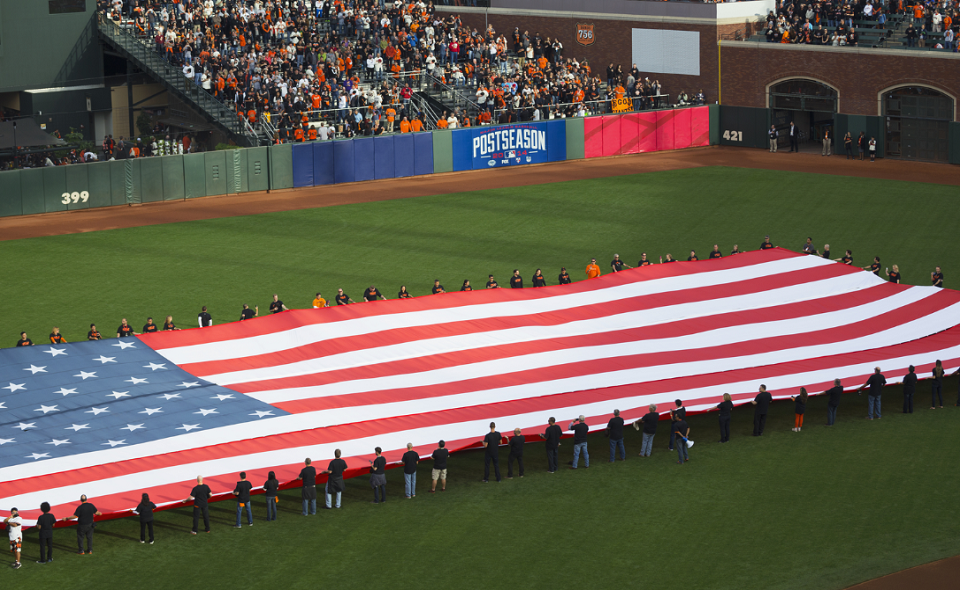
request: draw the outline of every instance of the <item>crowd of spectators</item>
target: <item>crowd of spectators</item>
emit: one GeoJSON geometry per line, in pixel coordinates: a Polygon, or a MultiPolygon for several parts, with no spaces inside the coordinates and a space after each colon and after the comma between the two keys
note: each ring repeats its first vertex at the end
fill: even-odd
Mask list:
{"type": "Polygon", "coordinates": [[[956,38],[960,34],[959,9],[957,0],[945,0],[910,3],[905,0],[894,0],[890,3],[879,0],[779,0],[777,10],[768,14],[764,34],[768,42],[841,46],[860,46],[863,28],[885,31],[892,16],[907,23],[902,39],[908,47],[929,47],[957,51],[956,38]]]}

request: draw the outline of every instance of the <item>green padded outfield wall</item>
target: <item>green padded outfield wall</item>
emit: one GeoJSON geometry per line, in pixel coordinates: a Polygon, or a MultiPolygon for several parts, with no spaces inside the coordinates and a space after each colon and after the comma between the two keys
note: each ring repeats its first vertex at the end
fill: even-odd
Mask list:
{"type": "Polygon", "coordinates": [[[61,200],[67,200],[66,209],[69,210],[86,209],[90,208],[90,190],[88,176],[88,169],[93,168],[93,164],[88,166],[70,166],[64,167],[65,173],[65,190],[61,195],[61,200]]]}
{"type": "Polygon", "coordinates": [[[60,166],[58,167],[47,167],[41,168],[44,189],[43,189],[45,212],[67,211],[67,205],[62,202],[62,196],[66,189],[66,167],[60,166]]]}
{"type": "MultiPolygon", "coordinates": [[[[206,191],[206,196],[214,196],[227,194],[227,153],[223,151],[204,152],[204,159],[206,191]]],[[[232,170],[230,176],[232,182],[232,170]]]]}
{"type": "Polygon", "coordinates": [[[434,167],[434,173],[453,172],[453,167],[452,138],[451,131],[432,131],[434,167]]]}
{"type": "Polygon", "coordinates": [[[247,161],[247,190],[252,191],[265,191],[270,189],[270,183],[268,163],[269,148],[265,147],[260,147],[243,150],[247,161]]]}
{"type": "Polygon", "coordinates": [[[162,201],[164,200],[163,167],[162,158],[154,157],[156,158],[145,158],[134,160],[139,164],[140,172],[140,182],[138,183],[141,193],[141,202],[145,203],[162,201]]]}
{"type": "Polygon", "coordinates": [[[162,169],[163,193],[162,197],[164,201],[177,200],[181,200],[185,198],[184,174],[184,156],[178,155],[172,155],[160,158],[162,169]]]}
{"type": "Polygon", "coordinates": [[[185,198],[194,198],[206,196],[205,161],[205,154],[202,153],[183,155],[184,182],[185,198]]]}
{"type": "Polygon", "coordinates": [[[21,181],[21,185],[22,207],[24,215],[36,214],[45,212],[44,196],[43,169],[29,169],[20,171],[21,181]]]}
{"type": "Polygon", "coordinates": [[[269,146],[269,182],[271,190],[293,188],[293,177],[292,148],[291,144],[269,146]]]}
{"type": "Polygon", "coordinates": [[[948,130],[948,139],[949,143],[948,160],[950,164],[960,164],[960,122],[950,122],[948,130]]]}
{"type": "Polygon", "coordinates": [[[582,118],[566,118],[565,123],[566,149],[566,160],[584,159],[585,155],[584,136],[584,122],[582,118]]]}
{"type": "Polygon", "coordinates": [[[234,150],[228,154],[228,164],[232,158],[233,174],[233,178],[228,180],[228,191],[237,194],[247,192],[247,159],[241,150],[234,150]]]}
{"type": "Polygon", "coordinates": [[[23,214],[23,208],[21,198],[21,175],[17,172],[9,172],[7,173],[0,173],[0,216],[18,216],[23,214]]]}
{"type": "Polygon", "coordinates": [[[92,165],[83,166],[78,168],[85,170],[87,175],[89,190],[89,195],[88,208],[93,208],[109,206],[113,203],[111,197],[112,189],[111,168],[109,163],[101,163],[92,165]]]}
{"type": "Polygon", "coordinates": [[[708,104],[709,112],[709,119],[710,123],[709,130],[710,135],[709,140],[709,145],[719,145],[720,141],[720,112],[721,106],[718,104],[708,104]]]}
{"type": "Polygon", "coordinates": [[[742,147],[769,148],[767,133],[770,123],[770,114],[769,109],[720,105],[719,128],[719,145],[725,145],[742,147]]]}

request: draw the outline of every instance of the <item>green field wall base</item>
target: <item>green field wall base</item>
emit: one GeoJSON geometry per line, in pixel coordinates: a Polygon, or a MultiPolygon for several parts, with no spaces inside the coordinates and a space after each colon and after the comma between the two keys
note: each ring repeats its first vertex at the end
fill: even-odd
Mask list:
{"type": "Polygon", "coordinates": [[[582,118],[569,118],[565,120],[566,128],[566,160],[585,159],[584,132],[584,123],[582,118]]]}

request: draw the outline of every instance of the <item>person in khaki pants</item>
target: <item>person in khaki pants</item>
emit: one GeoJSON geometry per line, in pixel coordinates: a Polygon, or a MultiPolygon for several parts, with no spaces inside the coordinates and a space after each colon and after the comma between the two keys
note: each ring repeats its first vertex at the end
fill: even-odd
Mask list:
{"type": "Polygon", "coordinates": [[[772,153],[777,153],[777,148],[778,132],[773,124],[768,132],[769,142],[769,151],[772,153]]]}
{"type": "Polygon", "coordinates": [[[832,137],[829,130],[825,130],[822,141],[822,156],[832,156],[832,137]]]}

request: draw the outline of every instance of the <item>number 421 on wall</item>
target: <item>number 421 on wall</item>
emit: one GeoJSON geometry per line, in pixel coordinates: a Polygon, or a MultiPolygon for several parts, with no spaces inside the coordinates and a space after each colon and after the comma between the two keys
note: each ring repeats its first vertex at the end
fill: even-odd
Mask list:
{"type": "Polygon", "coordinates": [[[735,131],[725,130],[722,136],[724,140],[735,142],[742,142],[742,131],[735,131]]]}

